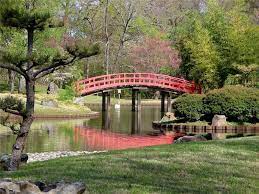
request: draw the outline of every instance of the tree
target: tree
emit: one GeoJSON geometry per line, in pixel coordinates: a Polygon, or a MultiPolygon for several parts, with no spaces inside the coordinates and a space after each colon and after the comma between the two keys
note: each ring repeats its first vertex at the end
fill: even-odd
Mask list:
{"type": "Polygon", "coordinates": [[[33,119],[35,99],[35,81],[64,67],[68,66],[81,59],[89,57],[98,54],[99,50],[99,46],[96,44],[85,46],[83,41],[77,41],[72,37],[66,38],[60,45],[58,40],[51,39],[51,35],[56,28],[64,25],[53,14],[59,10],[54,10],[56,1],[44,0],[1,0],[0,17],[0,23],[2,27],[11,28],[19,30],[24,34],[23,38],[27,40],[23,53],[19,54],[11,52],[7,49],[2,49],[0,53],[1,60],[0,67],[3,68],[14,71],[25,78],[26,86],[26,105],[25,110],[22,111],[5,108],[4,111],[22,116],[22,120],[12,152],[12,157],[8,169],[11,170],[15,170],[19,167],[21,155],[24,149],[25,144],[33,119]],[[41,40],[46,38],[46,42],[41,40]]]}
{"type": "Polygon", "coordinates": [[[179,65],[181,61],[179,57],[179,55],[177,51],[171,47],[171,42],[166,40],[162,40],[157,38],[148,38],[147,36],[143,42],[139,42],[138,45],[134,46],[131,50],[130,56],[133,63],[134,64],[133,69],[136,70],[134,71],[159,73],[162,67],[164,67],[177,68],[179,65]]]}
{"type": "Polygon", "coordinates": [[[183,62],[180,67],[182,73],[188,78],[202,84],[204,89],[211,89],[217,87],[223,87],[228,77],[240,73],[240,68],[237,68],[236,64],[248,67],[253,64],[258,64],[259,39],[258,26],[254,24],[252,20],[247,13],[246,9],[246,5],[243,0],[237,0],[229,2],[208,0],[203,11],[189,11],[189,12],[181,25],[174,29],[172,33],[172,38],[181,52],[182,59],[183,62]]]}

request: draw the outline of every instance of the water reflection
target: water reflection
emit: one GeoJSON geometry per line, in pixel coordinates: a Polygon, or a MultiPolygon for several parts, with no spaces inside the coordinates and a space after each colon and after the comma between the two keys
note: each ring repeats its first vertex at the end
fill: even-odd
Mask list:
{"type": "MultiPolygon", "coordinates": [[[[73,151],[86,150],[90,151],[97,150],[121,149],[139,147],[172,143],[174,135],[162,136],[164,135],[156,136],[150,136],[153,132],[152,121],[161,119],[160,107],[158,106],[143,107],[140,112],[132,112],[130,106],[122,106],[119,111],[112,108],[109,112],[105,112],[101,116],[97,118],[74,120],[36,120],[33,124],[26,146],[26,152],[37,152],[58,151],[69,150],[73,151]]],[[[0,153],[10,153],[13,144],[15,140],[15,137],[10,130],[0,130],[0,153]]],[[[92,107],[93,110],[100,111],[100,107],[92,107]]],[[[211,132],[206,129],[206,133],[211,132]]],[[[198,132],[196,128],[194,132],[198,132]]],[[[225,137],[227,134],[223,133],[225,137]]]]}
{"type": "Polygon", "coordinates": [[[132,118],[131,116],[132,120],[131,127],[132,128],[131,132],[132,136],[134,134],[140,134],[141,126],[141,112],[137,112],[139,111],[135,112],[132,112],[132,118]]]}

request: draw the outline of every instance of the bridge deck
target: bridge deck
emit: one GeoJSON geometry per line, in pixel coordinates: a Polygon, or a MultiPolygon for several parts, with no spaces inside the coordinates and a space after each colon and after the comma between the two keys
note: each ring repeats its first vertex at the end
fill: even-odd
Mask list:
{"type": "Polygon", "coordinates": [[[104,90],[114,89],[118,88],[137,87],[141,87],[156,88],[162,90],[172,91],[176,91],[186,93],[201,93],[199,87],[192,82],[188,81],[184,79],[173,77],[167,75],[148,73],[122,73],[118,74],[114,74],[106,75],[85,79],[77,82],[75,87],[80,95],[87,95],[100,92],[104,90]]]}

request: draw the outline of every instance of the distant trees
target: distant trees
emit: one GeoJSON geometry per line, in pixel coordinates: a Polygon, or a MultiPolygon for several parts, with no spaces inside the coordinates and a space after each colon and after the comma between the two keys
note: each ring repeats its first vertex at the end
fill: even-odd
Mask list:
{"type": "Polygon", "coordinates": [[[241,70],[240,66],[247,67],[254,64],[258,66],[259,52],[259,29],[247,13],[246,4],[241,0],[233,1],[231,5],[224,7],[220,2],[209,0],[206,3],[206,11],[203,12],[195,11],[188,13],[181,25],[174,29],[172,33],[172,39],[176,42],[182,57],[182,64],[180,67],[181,73],[189,79],[192,79],[201,84],[205,90],[218,87],[222,87],[229,76],[239,74],[241,70]]]}
{"type": "Polygon", "coordinates": [[[130,58],[133,64],[135,64],[131,67],[133,68],[135,72],[149,72],[158,73],[160,72],[162,68],[167,67],[174,69],[178,68],[181,62],[178,51],[172,48],[171,42],[167,40],[162,40],[158,38],[151,38],[147,37],[142,41],[141,41],[136,45],[133,46],[130,52],[130,58]]]}

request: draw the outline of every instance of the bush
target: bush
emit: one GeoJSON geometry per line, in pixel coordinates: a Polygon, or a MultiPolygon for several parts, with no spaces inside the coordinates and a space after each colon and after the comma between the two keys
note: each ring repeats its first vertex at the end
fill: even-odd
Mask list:
{"type": "Polygon", "coordinates": [[[187,121],[199,121],[203,114],[203,98],[205,97],[204,95],[194,94],[184,94],[176,99],[176,101],[173,105],[173,107],[175,111],[176,116],[182,118],[187,121]]]}
{"type": "Polygon", "coordinates": [[[209,92],[203,100],[206,117],[210,119],[216,114],[226,115],[229,121],[235,121],[239,122],[252,121],[258,119],[259,107],[259,90],[254,88],[248,88],[240,86],[228,86],[221,89],[213,90],[209,92]]]}
{"type": "Polygon", "coordinates": [[[72,100],[75,96],[75,92],[71,86],[66,86],[65,89],[61,90],[60,89],[58,100],[63,101],[68,101],[72,100]]]}
{"type": "Polygon", "coordinates": [[[0,109],[4,110],[2,111],[6,111],[10,110],[13,111],[17,111],[18,113],[23,114],[25,111],[25,104],[22,102],[23,101],[15,97],[11,96],[6,96],[8,97],[0,98],[0,109]]]}

